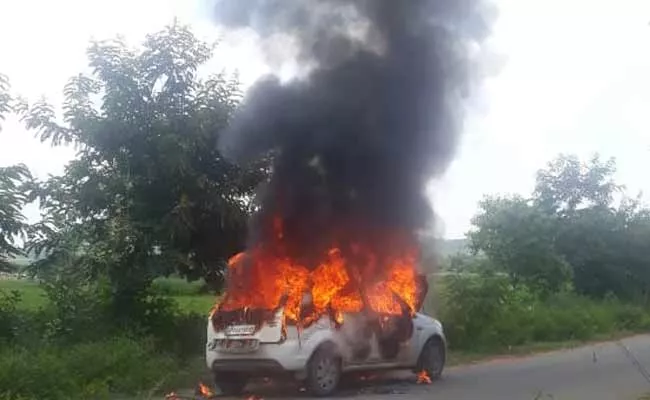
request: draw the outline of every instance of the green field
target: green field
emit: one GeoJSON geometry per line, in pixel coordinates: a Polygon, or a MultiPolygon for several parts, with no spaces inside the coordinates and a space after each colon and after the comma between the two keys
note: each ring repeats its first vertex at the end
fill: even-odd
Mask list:
{"type": "MultiPolygon", "coordinates": [[[[178,278],[159,278],[154,283],[154,290],[158,293],[175,301],[182,311],[188,313],[208,313],[214,304],[216,299],[214,295],[200,293],[202,282],[189,283],[182,279],[178,278]]],[[[48,301],[43,290],[36,281],[18,279],[13,280],[0,280],[0,290],[13,291],[18,291],[21,296],[21,301],[18,306],[24,310],[36,310],[46,305],[48,301]]]]}
{"type": "Polygon", "coordinates": [[[48,301],[42,288],[40,288],[37,282],[29,280],[24,280],[0,280],[0,290],[15,291],[19,292],[21,296],[21,302],[19,303],[19,307],[25,310],[35,310],[44,306],[48,301]]]}

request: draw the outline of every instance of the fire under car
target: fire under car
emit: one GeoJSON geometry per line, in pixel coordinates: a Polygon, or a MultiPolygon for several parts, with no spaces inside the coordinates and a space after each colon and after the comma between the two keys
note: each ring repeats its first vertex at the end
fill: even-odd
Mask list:
{"type": "Polygon", "coordinates": [[[327,315],[322,316],[304,328],[284,322],[283,308],[279,308],[265,318],[238,318],[236,323],[218,324],[213,315],[209,321],[207,334],[206,361],[213,373],[216,386],[226,395],[236,395],[241,393],[250,379],[255,377],[286,376],[302,381],[308,392],[315,396],[326,396],[335,392],[343,373],[398,369],[410,369],[433,380],[439,378],[444,368],[446,355],[446,341],[442,326],[439,321],[419,312],[411,315],[386,315],[362,312],[337,316],[327,315]],[[248,321],[264,321],[252,324],[241,321],[248,321]]]}

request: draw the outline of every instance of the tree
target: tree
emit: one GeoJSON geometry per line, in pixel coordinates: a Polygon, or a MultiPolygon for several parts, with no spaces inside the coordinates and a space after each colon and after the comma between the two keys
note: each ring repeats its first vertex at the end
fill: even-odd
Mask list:
{"type": "Polygon", "coordinates": [[[612,202],[615,193],[621,191],[622,187],[615,184],[613,178],[616,168],[614,158],[603,162],[597,154],[587,163],[583,163],[574,155],[567,155],[561,154],[547,165],[546,169],[538,170],[534,194],[534,201],[548,213],[566,217],[570,216],[580,209],[595,207],[608,207],[612,202]]]}
{"type": "Polygon", "coordinates": [[[520,197],[487,197],[479,204],[480,210],[471,222],[477,228],[468,234],[473,252],[482,252],[492,261],[493,265],[507,273],[515,283],[523,283],[545,293],[559,290],[570,278],[570,267],[556,249],[556,221],[554,217],[545,213],[530,201],[520,197]]]}
{"type": "Polygon", "coordinates": [[[93,74],[74,76],[64,88],[63,122],[59,124],[52,106],[43,101],[30,105],[21,103],[20,112],[27,127],[52,145],[73,144],[79,149],[77,158],[68,164],[63,175],[44,181],[37,193],[46,215],[31,246],[38,250],[47,249],[50,256],[39,264],[39,268],[70,263],[90,279],[102,274],[110,279],[118,309],[144,293],[153,278],[177,271],[190,279],[203,277],[216,289],[223,281],[222,271],[226,259],[242,248],[254,189],[267,173],[267,163],[262,161],[243,169],[227,161],[217,149],[219,134],[226,126],[240,99],[239,82],[220,73],[200,80],[197,69],[212,57],[212,47],[200,41],[185,27],[175,23],[162,31],[148,36],[140,50],[133,50],[120,40],[93,43],[87,51],[93,74]]]}
{"type": "Polygon", "coordinates": [[[28,226],[22,213],[22,209],[27,201],[27,196],[25,186],[31,179],[30,171],[23,165],[17,165],[8,167],[0,167],[0,271],[14,271],[15,267],[11,262],[11,258],[19,255],[23,255],[23,251],[16,245],[16,238],[20,236],[25,237],[28,226]]]}
{"type": "Polygon", "coordinates": [[[624,189],[612,179],[617,168],[613,159],[602,162],[597,155],[586,163],[573,156],[561,155],[537,173],[536,185],[531,200],[518,197],[488,198],[482,202],[480,211],[473,221],[476,229],[470,233],[473,249],[485,253],[495,265],[508,273],[513,280],[547,290],[558,290],[571,275],[573,287],[581,294],[601,298],[611,293],[622,299],[648,302],[650,298],[650,252],[647,245],[650,241],[650,210],[643,207],[639,200],[624,198],[620,205],[615,205],[615,195],[624,189]]]}
{"type": "Polygon", "coordinates": [[[647,276],[650,269],[650,252],[645,249],[645,244],[649,240],[646,214],[639,202],[626,199],[617,207],[614,202],[615,194],[623,192],[623,187],[615,183],[616,164],[613,159],[603,161],[596,155],[587,162],[582,162],[575,156],[561,155],[538,173],[535,191],[535,203],[547,213],[556,217],[557,252],[572,266],[574,276],[573,283],[578,292],[594,297],[602,297],[611,292],[621,298],[645,297],[649,281],[647,276]],[[638,238],[644,238],[640,244],[638,238]]]}
{"type": "Polygon", "coordinates": [[[10,93],[10,85],[8,77],[1,73],[0,74],[0,131],[2,130],[2,126],[1,122],[5,121],[5,115],[11,111],[12,111],[12,97],[10,93]]]}
{"type": "MultiPolygon", "coordinates": [[[[15,239],[20,236],[25,236],[27,225],[21,210],[27,201],[27,185],[31,179],[30,173],[26,166],[22,165],[0,167],[0,271],[13,271],[14,267],[9,259],[24,253],[17,247],[15,239]]],[[[13,110],[13,98],[10,93],[10,87],[8,78],[0,73],[0,122],[4,121],[5,115],[13,110]]],[[[3,127],[0,123],[0,132],[3,127]]]]}

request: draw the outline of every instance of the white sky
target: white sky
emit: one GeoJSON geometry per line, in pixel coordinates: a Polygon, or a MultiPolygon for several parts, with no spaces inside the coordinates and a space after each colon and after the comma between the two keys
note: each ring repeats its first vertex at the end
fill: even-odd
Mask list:
{"type": "MultiPolygon", "coordinates": [[[[493,46],[507,58],[500,74],[487,82],[483,97],[484,109],[469,116],[458,155],[445,176],[432,187],[431,196],[438,214],[443,218],[442,233],[447,237],[460,237],[468,230],[478,202],[485,193],[529,193],[533,185],[535,172],[561,151],[588,157],[595,152],[618,158],[618,179],[633,193],[650,191],[650,86],[650,0],[495,0],[501,12],[493,34],[493,46]]],[[[199,0],[0,0],[0,72],[9,75],[15,91],[34,101],[43,94],[52,102],[59,102],[63,86],[68,78],[86,67],[85,50],[91,38],[103,39],[122,34],[131,42],[138,43],[145,34],[159,29],[177,16],[181,22],[191,24],[199,36],[208,39],[219,36],[199,0]]],[[[64,165],[74,154],[70,148],[54,148],[41,144],[14,121],[8,121],[0,135],[0,166],[23,162],[39,177],[61,173],[64,165]]],[[[210,67],[219,70],[223,68],[238,69],[244,82],[250,83],[267,69],[249,36],[241,36],[226,41],[218,50],[216,59],[210,67]]],[[[26,211],[31,220],[39,214],[34,208],[26,211]]]]}

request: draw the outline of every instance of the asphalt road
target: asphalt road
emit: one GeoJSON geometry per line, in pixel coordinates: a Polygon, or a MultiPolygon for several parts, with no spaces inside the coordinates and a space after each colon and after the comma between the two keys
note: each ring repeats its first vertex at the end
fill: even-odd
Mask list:
{"type": "MultiPolygon", "coordinates": [[[[441,380],[429,385],[416,385],[414,375],[404,373],[371,377],[367,381],[352,380],[345,385],[336,399],[351,398],[357,400],[375,400],[400,398],[407,400],[441,399],[446,400],[476,399],[485,400],[523,400],[544,399],[567,400],[638,400],[645,394],[650,394],[650,354],[650,335],[641,335],[621,340],[591,345],[573,349],[520,358],[499,359],[472,365],[448,368],[441,380]]],[[[258,398],[273,398],[294,399],[305,398],[297,389],[281,388],[275,383],[249,386],[258,398]]]]}

